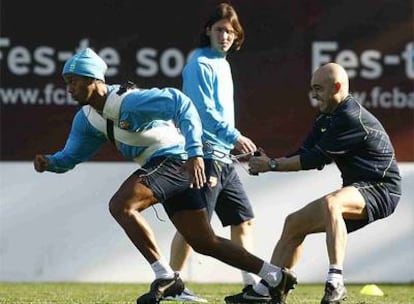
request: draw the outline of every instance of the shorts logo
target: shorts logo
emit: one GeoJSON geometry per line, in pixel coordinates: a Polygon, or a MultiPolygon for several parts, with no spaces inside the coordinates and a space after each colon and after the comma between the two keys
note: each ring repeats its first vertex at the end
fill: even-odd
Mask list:
{"type": "Polygon", "coordinates": [[[217,177],[213,176],[210,176],[209,179],[209,186],[211,187],[215,187],[217,184],[217,177]]]}

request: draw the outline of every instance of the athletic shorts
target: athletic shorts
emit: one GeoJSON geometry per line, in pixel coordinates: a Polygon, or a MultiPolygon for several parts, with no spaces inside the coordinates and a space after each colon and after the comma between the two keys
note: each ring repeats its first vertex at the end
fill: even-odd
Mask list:
{"type": "Polygon", "coordinates": [[[154,157],[141,168],[137,170],[134,174],[138,175],[146,186],[151,189],[158,201],[163,204],[166,211],[169,216],[176,210],[201,209],[206,207],[199,193],[190,191],[191,178],[189,173],[181,169],[186,160],[170,157],[161,156],[161,157],[154,157]],[[183,205],[180,198],[181,196],[185,202],[183,205]],[[175,206],[176,204],[180,206],[175,206]]]}
{"type": "Polygon", "coordinates": [[[208,184],[200,190],[192,190],[192,192],[199,192],[200,195],[207,207],[207,211],[210,219],[215,211],[224,228],[225,227],[231,225],[237,225],[253,218],[254,218],[253,209],[238,175],[234,165],[225,163],[215,160],[209,159],[205,159],[205,171],[208,183],[208,184]]]}
{"type": "Polygon", "coordinates": [[[400,199],[401,195],[400,193],[394,193],[389,190],[391,187],[387,186],[387,183],[379,182],[357,182],[350,185],[356,187],[364,198],[366,205],[368,217],[366,220],[345,220],[346,225],[348,232],[352,232],[357,230],[373,222],[383,218],[387,217],[392,214],[397,206],[400,199]]]}

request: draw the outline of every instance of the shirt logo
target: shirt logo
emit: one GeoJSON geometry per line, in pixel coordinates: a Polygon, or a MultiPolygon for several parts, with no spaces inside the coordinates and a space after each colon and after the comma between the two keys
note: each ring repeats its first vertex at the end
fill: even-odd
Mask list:
{"type": "Polygon", "coordinates": [[[322,128],[320,129],[321,133],[327,132],[326,131],[327,129],[326,128],[322,128]]]}
{"type": "Polygon", "coordinates": [[[129,122],[127,121],[120,121],[119,126],[121,129],[128,130],[130,126],[129,122]]]}

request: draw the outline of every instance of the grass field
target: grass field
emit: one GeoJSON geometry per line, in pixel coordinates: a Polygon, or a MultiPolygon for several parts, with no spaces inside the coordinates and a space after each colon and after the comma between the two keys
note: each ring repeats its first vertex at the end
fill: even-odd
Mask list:
{"type": "MultiPolygon", "coordinates": [[[[68,304],[134,304],[138,295],[145,293],[150,284],[119,284],[87,283],[0,283],[0,304],[18,304],[22,303],[45,304],[53,303],[68,304]]],[[[348,293],[348,300],[343,304],[405,304],[414,303],[414,284],[401,285],[389,284],[377,284],[384,293],[384,296],[364,296],[359,293],[363,285],[347,285],[348,293]]],[[[210,303],[224,303],[223,299],[227,295],[238,293],[242,287],[238,284],[209,284],[187,283],[188,287],[202,296],[208,299],[210,303]]],[[[288,298],[288,304],[295,304],[304,303],[307,304],[319,304],[323,289],[323,285],[305,284],[300,284],[297,288],[288,298]]],[[[164,302],[167,304],[172,302],[164,302]]]]}

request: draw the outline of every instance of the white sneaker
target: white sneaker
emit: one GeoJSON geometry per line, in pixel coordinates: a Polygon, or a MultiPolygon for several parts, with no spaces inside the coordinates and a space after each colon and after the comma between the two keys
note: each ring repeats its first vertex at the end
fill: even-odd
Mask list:
{"type": "Polygon", "coordinates": [[[193,292],[187,288],[185,288],[183,292],[180,294],[173,297],[171,296],[166,297],[161,300],[164,301],[168,301],[185,302],[189,302],[206,303],[208,302],[206,299],[199,297],[193,292]]]}

